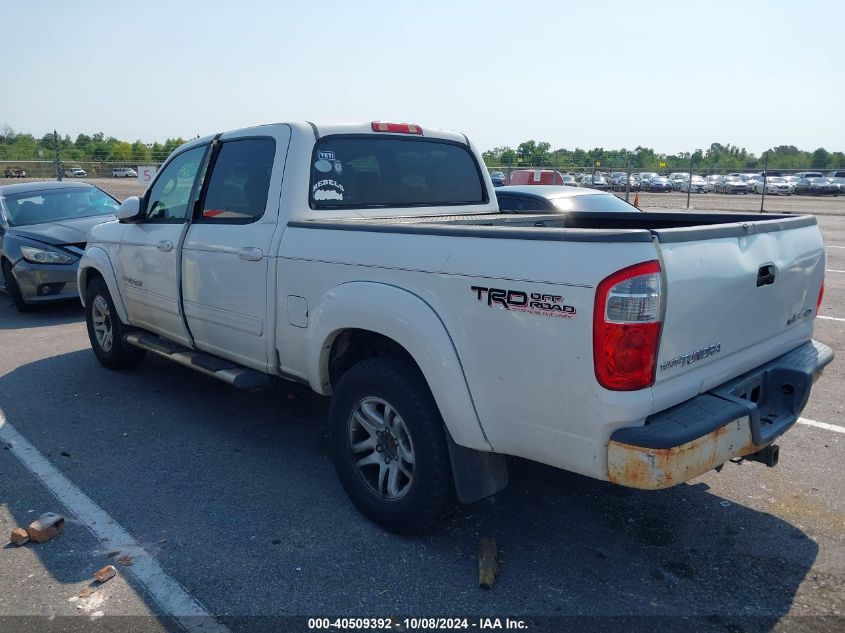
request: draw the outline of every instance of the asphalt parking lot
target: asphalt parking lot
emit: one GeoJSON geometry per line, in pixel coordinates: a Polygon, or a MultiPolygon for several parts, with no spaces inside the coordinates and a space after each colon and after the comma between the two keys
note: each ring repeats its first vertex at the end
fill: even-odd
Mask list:
{"type": "Polygon", "coordinates": [[[615,621],[630,629],[741,631],[842,631],[845,614],[845,261],[845,217],[819,217],[828,250],[826,294],[814,337],[833,347],[838,356],[817,383],[802,421],[780,440],[780,465],[772,470],[755,463],[732,464],[674,488],[653,493],[630,490],[520,460],[512,460],[510,487],[494,497],[463,508],[425,536],[404,539],[368,523],[346,498],[330,463],[325,429],[327,402],[301,387],[280,382],[258,394],[241,392],[164,360],[149,358],[137,369],[114,373],[99,365],[89,347],[81,309],[75,305],[53,306],[22,315],[0,294],[0,423],[21,437],[0,449],[0,533],[5,535],[47,510],[66,514],[68,521],[64,534],[46,544],[0,547],[0,629],[11,631],[44,624],[27,616],[56,617],[64,628],[97,620],[117,630],[175,630],[194,621],[201,630],[308,630],[301,616],[422,617],[517,617],[531,630],[600,629],[615,621]],[[477,587],[476,549],[481,536],[495,537],[500,549],[501,575],[492,591],[477,587]],[[59,487],[79,506],[88,497],[100,511],[95,535],[44,486],[59,487]],[[213,621],[172,618],[173,601],[161,605],[161,591],[183,599],[181,614],[211,612],[213,621]],[[39,477],[23,465],[18,455],[25,443],[44,458],[39,477]],[[94,571],[114,561],[119,575],[98,589],[90,585],[94,571]]]}

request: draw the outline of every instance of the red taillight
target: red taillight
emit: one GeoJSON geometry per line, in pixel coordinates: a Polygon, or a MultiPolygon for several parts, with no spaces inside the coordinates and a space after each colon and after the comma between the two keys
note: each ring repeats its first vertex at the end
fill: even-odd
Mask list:
{"type": "Polygon", "coordinates": [[[821,304],[823,300],[824,294],[824,290],[825,286],[824,284],[824,280],[823,278],[817,300],[816,316],[817,315],[819,314],[821,304]]]}
{"type": "Polygon", "coordinates": [[[661,306],[662,296],[659,261],[648,261],[625,268],[609,276],[599,284],[596,292],[593,329],[593,345],[595,376],[600,385],[609,390],[624,391],[641,389],[653,385],[661,324],[661,306]]]}
{"type": "Polygon", "coordinates": [[[376,132],[383,132],[398,133],[422,135],[422,130],[419,125],[400,123],[391,123],[374,121],[372,124],[372,130],[376,132]]]}

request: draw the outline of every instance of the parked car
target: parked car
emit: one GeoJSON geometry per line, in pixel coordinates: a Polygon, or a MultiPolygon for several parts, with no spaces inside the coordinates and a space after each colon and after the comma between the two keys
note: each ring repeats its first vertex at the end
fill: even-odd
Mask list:
{"type": "Polygon", "coordinates": [[[707,187],[708,191],[713,192],[715,191],[715,187],[716,183],[721,177],[720,175],[715,174],[709,175],[705,177],[707,183],[707,187]]]}
{"type": "Polygon", "coordinates": [[[506,213],[544,213],[593,212],[641,212],[639,210],[612,193],[592,190],[585,188],[575,188],[560,186],[523,186],[500,187],[495,190],[500,212],[506,213]]]}
{"type": "Polygon", "coordinates": [[[135,178],[139,175],[136,170],[130,167],[114,167],[112,175],[115,178],[135,178]]]}
{"type": "Polygon", "coordinates": [[[755,187],[758,182],[762,184],[764,177],[760,174],[743,174],[744,178],[742,178],[746,183],[750,191],[755,191],[755,187]]]}
{"type": "Polygon", "coordinates": [[[518,169],[511,172],[509,182],[510,185],[561,185],[564,183],[561,173],[555,170],[545,169],[518,169]]]}
{"type": "Polygon", "coordinates": [[[575,177],[571,175],[567,174],[562,174],[561,177],[564,186],[577,187],[578,183],[575,177]]]}
{"type": "Polygon", "coordinates": [[[742,180],[737,176],[729,175],[725,176],[720,176],[714,185],[714,192],[729,194],[747,194],[749,190],[747,183],[742,180]]]}
{"type": "Polygon", "coordinates": [[[685,182],[689,180],[689,173],[675,173],[671,173],[668,178],[672,186],[673,190],[681,190],[685,182]]]}
{"type": "Polygon", "coordinates": [[[841,170],[835,170],[827,173],[827,178],[832,179],[845,178],[845,171],[841,170]]]}
{"type": "Polygon", "coordinates": [[[691,179],[687,180],[686,179],[680,182],[678,190],[683,192],[700,193],[706,193],[708,190],[708,183],[704,178],[698,175],[693,175],[691,179]]]}
{"type": "Polygon", "coordinates": [[[579,186],[597,190],[606,190],[610,188],[610,186],[608,182],[600,172],[595,174],[584,174],[579,186]]]}
{"type": "MultiPolygon", "coordinates": [[[[772,176],[765,179],[765,193],[768,195],[792,195],[794,186],[788,182],[784,177],[772,176]]],[[[755,193],[762,194],[764,190],[764,180],[753,181],[753,189],[755,193]]]]}
{"type": "Polygon", "coordinates": [[[23,312],[38,303],[78,298],[76,274],[80,258],[85,250],[87,233],[94,225],[114,219],[119,202],[99,188],[83,183],[50,181],[0,186],[0,256],[3,288],[11,297],[16,307],[23,312]]]}
{"type": "Polygon", "coordinates": [[[640,186],[641,191],[654,192],[669,192],[673,191],[673,186],[667,177],[663,176],[655,175],[647,179],[641,181],[640,186]]]}
{"type": "Polygon", "coordinates": [[[825,176],[821,172],[815,171],[808,172],[799,172],[794,175],[800,180],[807,178],[824,178],[825,176]]]}
{"type": "Polygon", "coordinates": [[[833,184],[839,187],[839,195],[845,194],[845,177],[833,177],[828,180],[833,184]]]}
{"type": "Polygon", "coordinates": [[[797,184],[802,179],[797,176],[793,175],[787,175],[789,176],[784,176],[784,180],[792,187],[793,194],[794,193],[794,189],[797,184]]]}
{"type": "Polygon", "coordinates": [[[623,172],[616,172],[611,175],[609,182],[609,186],[611,190],[616,191],[625,191],[626,187],[626,183],[628,179],[628,175],[623,172]]]}
{"type": "Polygon", "coordinates": [[[26,171],[22,168],[7,168],[4,173],[5,178],[26,178],[26,171]]]}
{"type": "MultiPolygon", "coordinates": [[[[118,220],[93,227],[78,275],[90,344],[99,363],[115,370],[139,364],[147,352],[246,390],[266,387],[273,376],[303,383],[330,399],[327,443],[343,488],[363,514],[389,530],[406,533],[425,529],[460,501],[472,502],[500,491],[507,483],[507,454],[630,487],[656,489],[677,485],[738,458],[775,464],[777,439],[796,423],[816,376],[834,357],[830,348],[811,339],[824,279],[824,243],[813,216],[626,212],[519,215],[498,213],[496,191],[482,174],[483,156],[462,134],[389,122],[326,126],[303,122],[267,125],[195,139],[175,150],[142,197],[128,197],[117,212],[118,220]]],[[[105,372],[90,373],[106,389],[116,389],[105,372]]]]}
{"type": "Polygon", "coordinates": [[[87,177],[87,172],[80,167],[69,167],[63,169],[63,175],[66,177],[87,177]]]}
{"type": "Polygon", "coordinates": [[[826,177],[817,177],[803,177],[794,187],[794,193],[798,195],[829,195],[838,196],[840,192],[839,186],[830,182],[826,177]]]}

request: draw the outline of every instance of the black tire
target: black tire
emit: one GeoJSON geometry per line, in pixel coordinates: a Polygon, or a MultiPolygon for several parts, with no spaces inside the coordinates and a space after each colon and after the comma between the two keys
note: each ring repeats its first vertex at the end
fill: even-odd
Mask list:
{"type": "Polygon", "coordinates": [[[9,261],[4,259],[2,262],[2,272],[4,279],[4,283],[6,290],[11,297],[15,306],[19,312],[23,313],[31,311],[33,306],[25,302],[19,287],[12,271],[12,267],[9,261]]]}
{"type": "MultiPolygon", "coordinates": [[[[457,504],[443,421],[430,390],[419,370],[408,361],[388,356],[366,359],[349,368],[340,378],[334,390],[330,410],[330,436],[336,471],[347,494],[362,514],[375,523],[390,531],[402,534],[413,534],[424,530],[454,508],[457,504]],[[407,482],[407,492],[393,500],[376,490],[356,464],[362,458],[353,455],[352,444],[355,431],[353,415],[357,407],[367,399],[378,399],[388,403],[401,419],[410,441],[413,460],[412,478],[407,482]]],[[[378,451],[378,458],[384,461],[387,449],[378,451]]],[[[381,472],[382,464],[370,464],[378,467],[377,473],[381,472]]]]}
{"type": "Polygon", "coordinates": [[[105,282],[102,278],[97,277],[88,284],[86,291],[85,309],[87,329],[91,346],[99,362],[106,367],[112,369],[124,369],[136,366],[143,361],[146,351],[124,343],[123,336],[132,329],[121,322],[105,282]],[[94,317],[95,306],[100,300],[104,301],[108,309],[108,315],[106,321],[111,332],[111,343],[106,350],[95,332],[94,317]]]}

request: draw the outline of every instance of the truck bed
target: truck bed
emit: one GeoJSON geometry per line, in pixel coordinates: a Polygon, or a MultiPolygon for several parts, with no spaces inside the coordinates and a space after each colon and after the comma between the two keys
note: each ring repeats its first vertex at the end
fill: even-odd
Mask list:
{"type": "Polygon", "coordinates": [[[653,234],[661,242],[677,242],[726,237],[737,237],[811,226],[817,223],[813,216],[806,216],[717,213],[656,212],[573,212],[567,213],[449,215],[381,218],[325,219],[290,222],[291,227],[411,234],[447,235],[469,237],[563,241],[641,242],[652,240],[653,234]]]}

